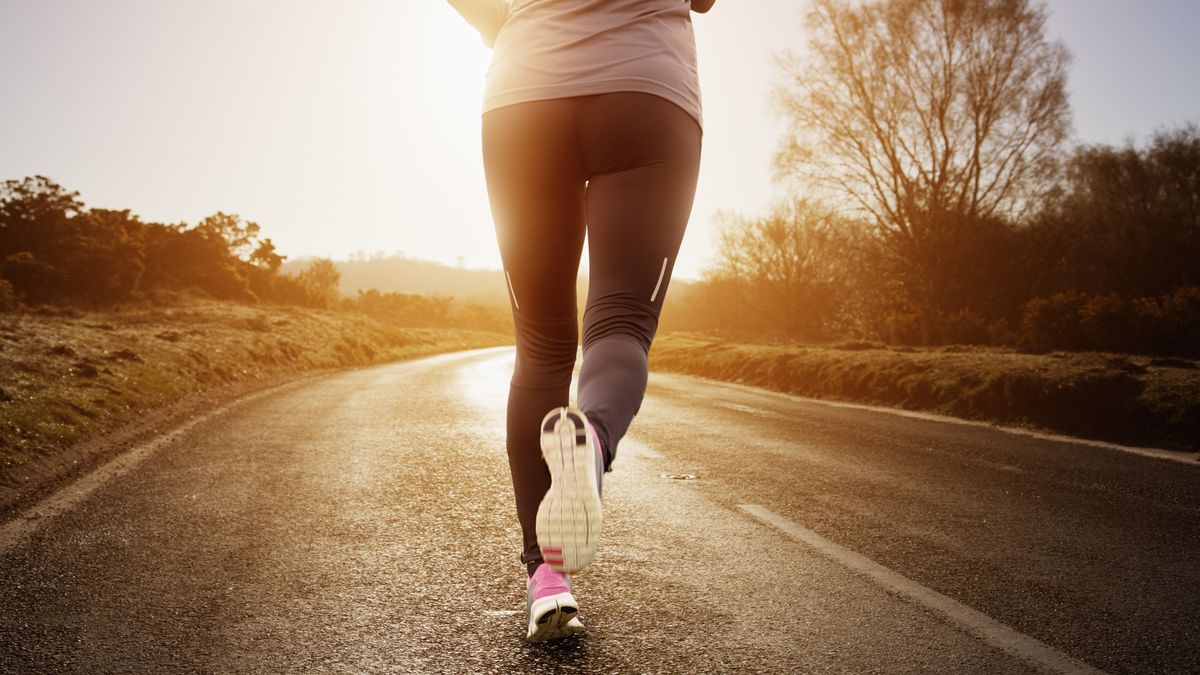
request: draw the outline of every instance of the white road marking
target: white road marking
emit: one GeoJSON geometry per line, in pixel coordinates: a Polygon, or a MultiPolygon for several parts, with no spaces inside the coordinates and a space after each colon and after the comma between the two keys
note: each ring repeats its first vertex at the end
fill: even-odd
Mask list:
{"type": "Polygon", "coordinates": [[[717,402],[716,405],[733,411],[742,412],[759,416],[769,416],[773,415],[769,411],[756,407],[730,402],[717,402]]]}
{"type": "Polygon", "coordinates": [[[1045,644],[998,622],[988,616],[935,591],[925,587],[851,550],[845,548],[796,523],[757,505],[738,505],[741,509],[760,521],[779,529],[793,538],[814,548],[823,555],[848,568],[864,575],[888,590],[918,603],[1000,650],[1032,665],[1062,673],[1099,673],[1102,672],[1045,644]]]}

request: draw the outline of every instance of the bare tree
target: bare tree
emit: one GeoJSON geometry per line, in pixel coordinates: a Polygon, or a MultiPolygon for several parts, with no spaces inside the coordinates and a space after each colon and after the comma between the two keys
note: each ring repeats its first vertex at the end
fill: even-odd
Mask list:
{"type": "Polygon", "coordinates": [[[1065,87],[1069,54],[1062,45],[1045,39],[1046,7],[1035,0],[814,0],[807,17],[810,53],[803,65],[795,56],[780,59],[787,80],[778,89],[778,100],[792,130],[777,157],[779,175],[830,189],[840,198],[867,213],[885,235],[911,244],[939,235],[946,228],[967,227],[976,220],[1017,216],[1050,181],[1060,146],[1070,130],[1070,112],[1065,87]]]}
{"type": "Polygon", "coordinates": [[[823,338],[833,313],[838,308],[840,292],[847,270],[843,260],[850,225],[828,210],[806,200],[777,205],[768,216],[754,218],[723,213],[717,262],[706,274],[706,282],[722,290],[731,304],[726,314],[745,314],[744,321],[755,325],[754,331],[778,332],[793,338],[823,338]]]}

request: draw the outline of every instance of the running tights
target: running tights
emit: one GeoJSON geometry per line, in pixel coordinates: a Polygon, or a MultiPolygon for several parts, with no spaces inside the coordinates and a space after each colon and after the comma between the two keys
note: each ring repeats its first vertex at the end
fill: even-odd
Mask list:
{"type": "Polygon", "coordinates": [[[640,406],[647,383],[647,357],[694,198],[701,147],[701,128],[688,113],[665,99],[650,94],[622,92],[521,103],[488,111],[482,119],[483,149],[487,185],[516,329],[516,358],[507,407],[507,449],[524,545],[521,558],[530,574],[542,560],[535,533],[536,511],[551,481],[540,451],[540,421],[551,408],[567,405],[579,338],[576,303],[577,272],[586,232],[589,257],[589,289],[583,320],[583,356],[576,403],[596,428],[605,452],[605,469],[609,471],[619,443],[640,406]]]}

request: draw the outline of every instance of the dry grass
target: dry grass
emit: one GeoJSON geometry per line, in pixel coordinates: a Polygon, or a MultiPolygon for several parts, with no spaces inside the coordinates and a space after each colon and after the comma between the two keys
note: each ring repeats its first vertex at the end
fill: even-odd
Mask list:
{"type": "Polygon", "coordinates": [[[849,343],[838,346],[778,346],[734,344],[688,334],[668,334],[656,340],[651,355],[651,368],[747,384],[805,396],[873,404],[940,413],[1003,424],[1028,426],[1087,438],[1192,451],[1200,450],[1200,365],[1196,361],[1095,353],[1055,353],[1036,355],[991,348],[950,347],[920,350],[895,348],[869,343],[849,343]]]}
{"type": "Polygon", "coordinates": [[[36,463],[76,442],[118,427],[190,394],[244,382],[292,376],[314,370],[370,364],[435,353],[509,343],[509,336],[460,330],[401,329],[353,314],[278,306],[253,306],[196,300],[178,306],[92,313],[69,311],[58,314],[0,314],[0,474],[0,486],[9,482],[23,465],[36,463]]]}

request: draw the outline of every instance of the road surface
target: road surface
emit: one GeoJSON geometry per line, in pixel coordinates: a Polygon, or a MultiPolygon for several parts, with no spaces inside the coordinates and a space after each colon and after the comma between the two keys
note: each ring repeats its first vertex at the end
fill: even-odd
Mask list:
{"type": "Polygon", "coordinates": [[[0,538],[0,672],[988,672],[1200,672],[1200,466],[988,428],[818,403],[733,385],[658,374],[605,487],[605,528],[598,560],[575,580],[586,636],[548,645],[525,644],[523,572],[503,440],[504,405],[512,351],[496,348],[369,368],[291,384],[230,405],[130,453],[2,525],[0,538]]]}

